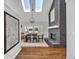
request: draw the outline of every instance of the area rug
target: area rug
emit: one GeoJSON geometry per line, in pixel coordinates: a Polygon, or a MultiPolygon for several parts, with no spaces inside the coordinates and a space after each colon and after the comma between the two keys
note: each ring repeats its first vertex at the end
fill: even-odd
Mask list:
{"type": "Polygon", "coordinates": [[[26,42],[22,41],[22,45],[21,43],[22,47],[49,47],[47,43],[43,40],[42,42],[38,42],[34,43],[26,42]]]}

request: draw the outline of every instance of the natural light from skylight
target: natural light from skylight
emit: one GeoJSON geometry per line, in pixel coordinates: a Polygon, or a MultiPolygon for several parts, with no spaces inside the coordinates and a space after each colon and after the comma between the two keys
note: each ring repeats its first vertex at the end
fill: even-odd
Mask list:
{"type": "Polygon", "coordinates": [[[22,1],[22,5],[24,10],[24,12],[30,12],[31,11],[30,8],[30,1],[28,0],[20,0],[22,1]]]}
{"type": "Polygon", "coordinates": [[[35,0],[35,12],[41,12],[42,10],[43,0],[35,0]]]}
{"type": "MultiPolygon", "coordinates": [[[[31,8],[30,4],[31,6],[30,1],[31,0],[21,0],[24,11],[25,12],[31,12],[30,6],[31,8]]],[[[35,12],[41,12],[42,10],[43,0],[35,0],[35,12]]]]}

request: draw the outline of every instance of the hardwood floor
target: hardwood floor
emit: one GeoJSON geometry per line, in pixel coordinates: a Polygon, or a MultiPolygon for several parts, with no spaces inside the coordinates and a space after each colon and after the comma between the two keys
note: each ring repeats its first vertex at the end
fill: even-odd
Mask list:
{"type": "Polygon", "coordinates": [[[66,55],[66,49],[64,48],[58,48],[44,47],[35,47],[37,48],[29,47],[31,48],[22,47],[22,48],[21,52],[17,55],[16,59],[65,59],[66,55]]]}

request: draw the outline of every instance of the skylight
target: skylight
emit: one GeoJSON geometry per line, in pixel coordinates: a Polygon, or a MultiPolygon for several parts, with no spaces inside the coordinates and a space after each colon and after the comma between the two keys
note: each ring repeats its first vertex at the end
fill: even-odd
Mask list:
{"type": "MultiPolygon", "coordinates": [[[[30,4],[30,0],[21,0],[24,12],[31,12],[31,8],[30,8],[32,4],[30,4]]],[[[43,0],[35,0],[35,6],[35,12],[41,12],[42,10],[43,0]]],[[[34,0],[31,0],[33,1],[34,1],[34,0]]]]}
{"type": "Polygon", "coordinates": [[[25,12],[30,12],[30,4],[29,0],[21,0],[24,11],[25,12]]]}
{"type": "Polygon", "coordinates": [[[35,0],[35,12],[41,12],[42,10],[43,0],[35,0]]]}

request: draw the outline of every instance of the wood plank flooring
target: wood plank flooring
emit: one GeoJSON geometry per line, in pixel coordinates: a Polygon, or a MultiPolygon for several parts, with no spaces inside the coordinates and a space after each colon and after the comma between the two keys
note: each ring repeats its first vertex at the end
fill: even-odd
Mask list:
{"type": "Polygon", "coordinates": [[[37,48],[29,47],[31,48],[27,47],[29,48],[23,47],[22,48],[21,52],[17,55],[16,59],[66,59],[66,49],[64,48],[58,48],[44,47],[35,47],[37,48]]]}

